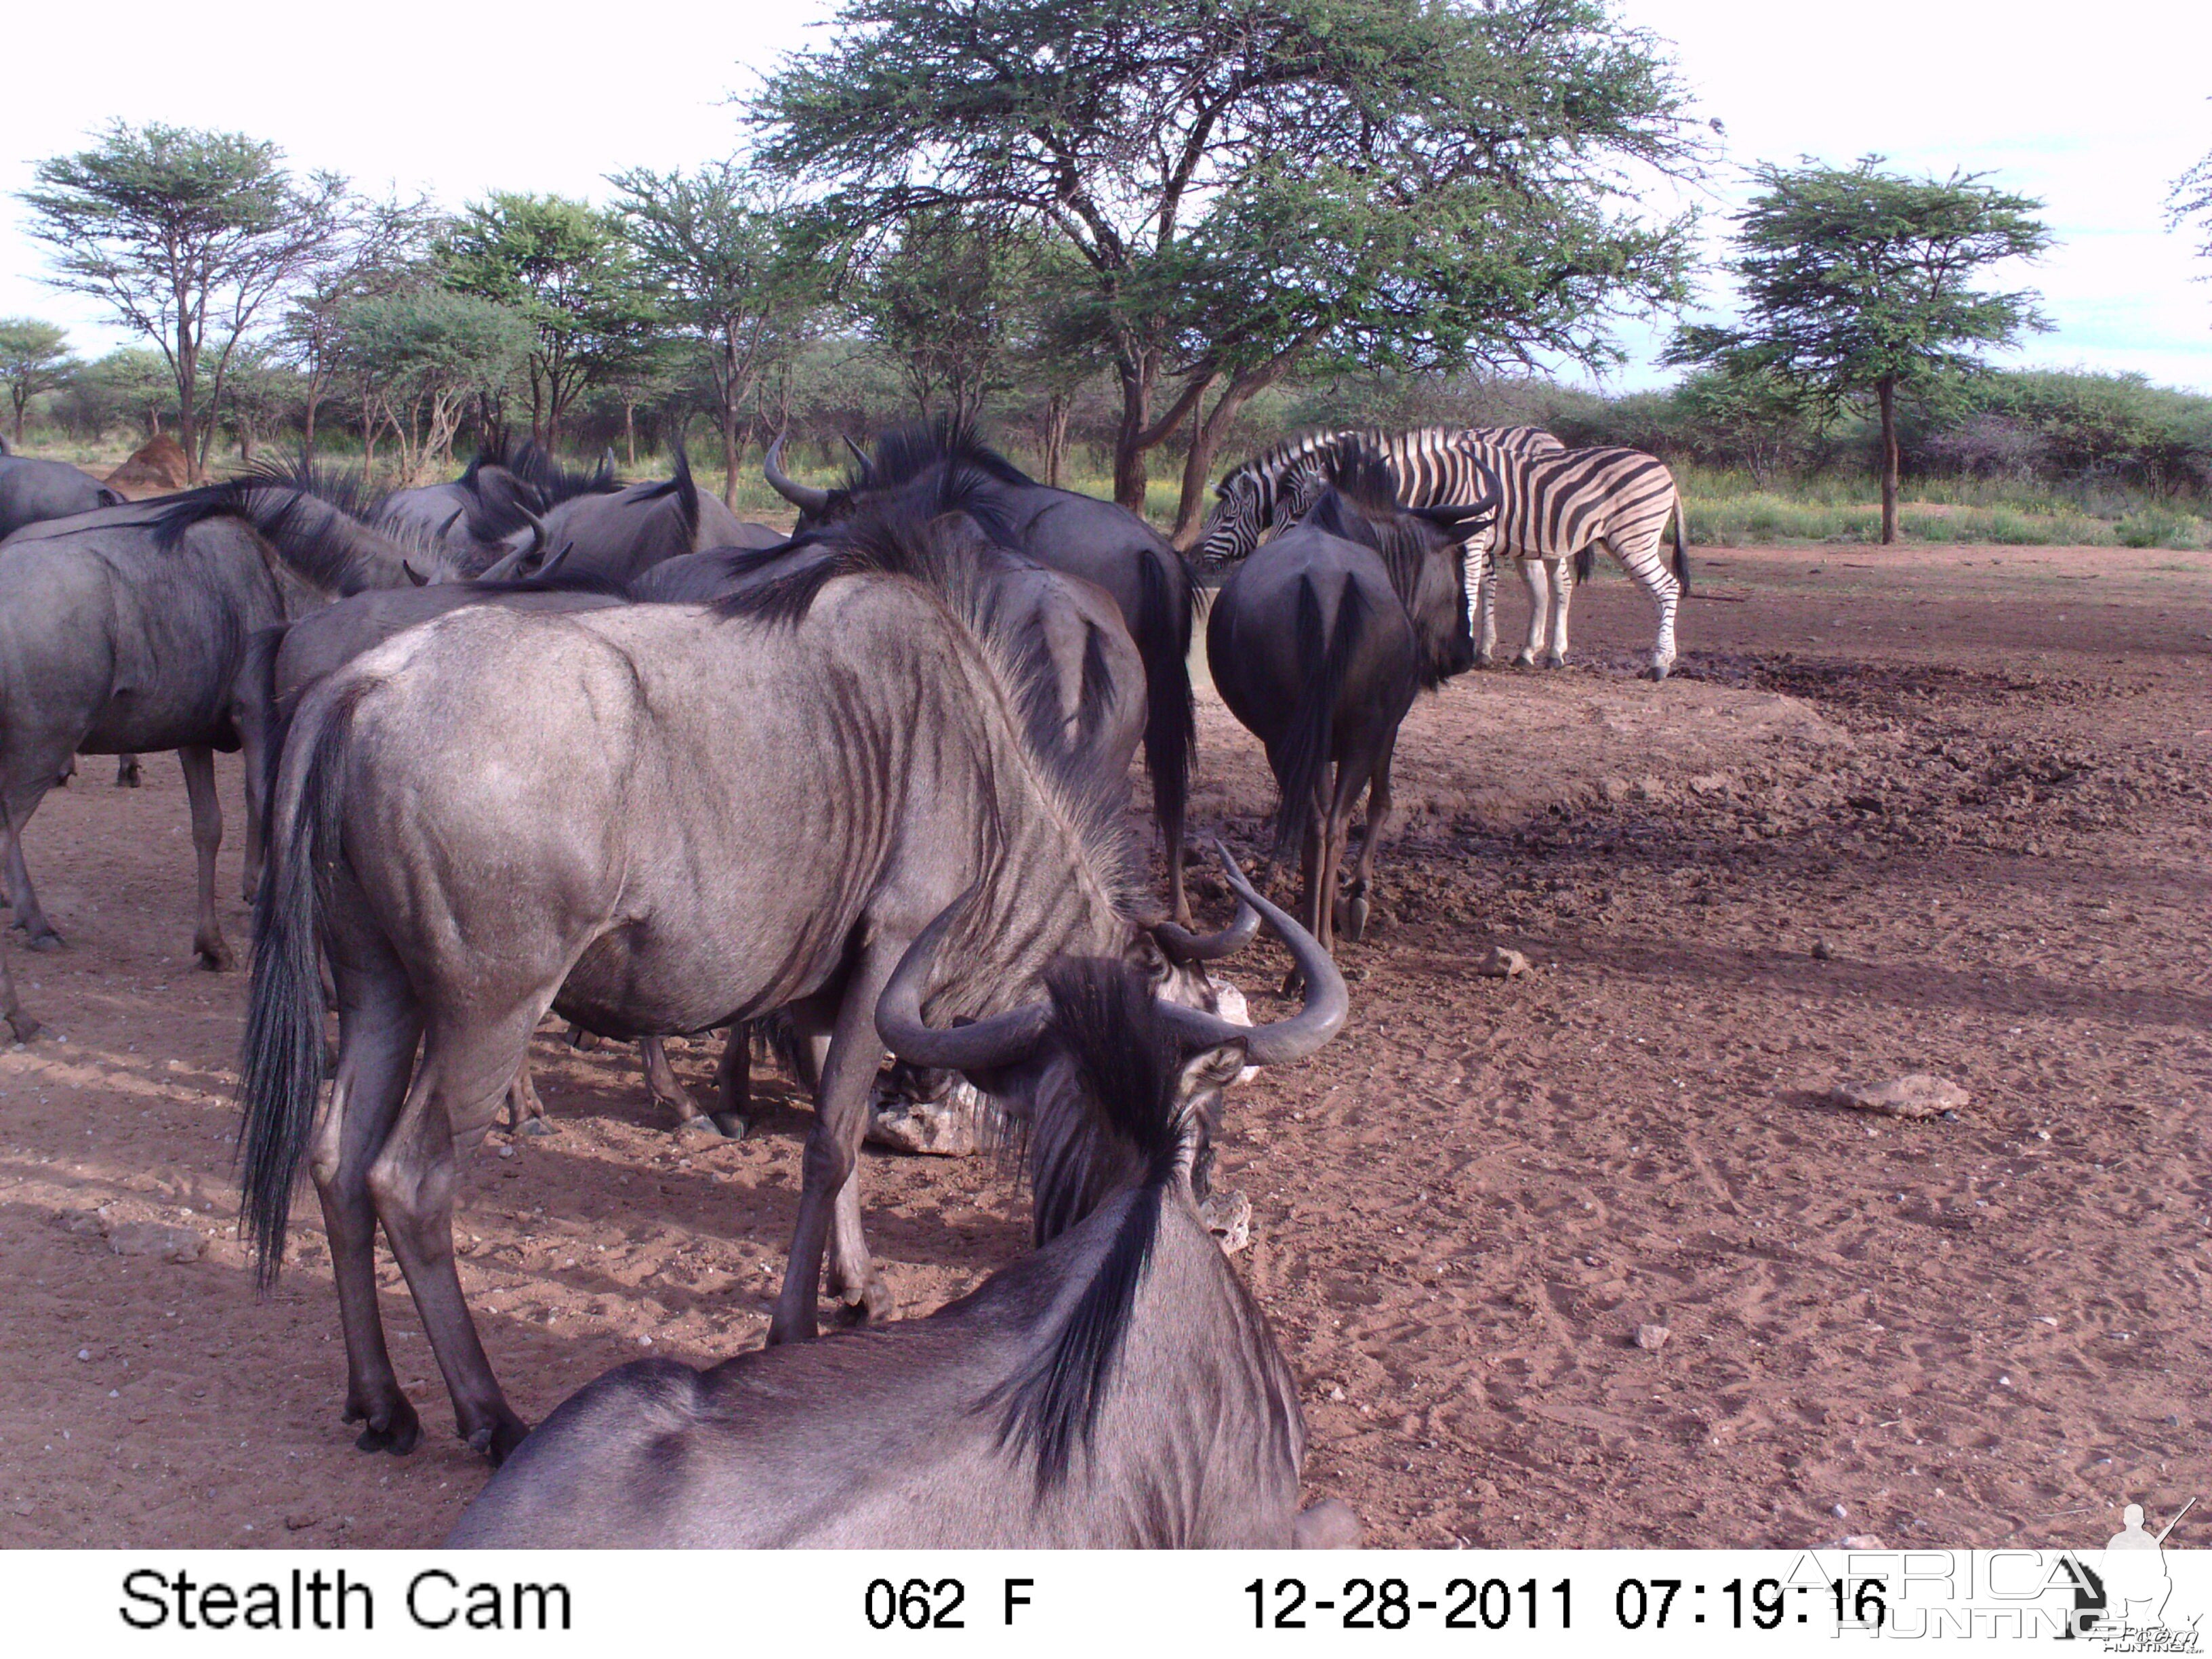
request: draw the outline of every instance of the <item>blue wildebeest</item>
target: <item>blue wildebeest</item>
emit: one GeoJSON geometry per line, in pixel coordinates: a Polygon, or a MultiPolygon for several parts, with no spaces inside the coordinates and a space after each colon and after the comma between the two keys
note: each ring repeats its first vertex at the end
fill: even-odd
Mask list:
{"type": "Polygon", "coordinates": [[[620,489],[609,456],[591,471],[565,468],[532,441],[511,453],[504,443],[480,450],[458,480],[393,492],[364,516],[380,527],[441,545],[455,568],[472,575],[496,572],[495,580],[536,563],[553,553],[544,540],[543,515],[571,499],[587,495],[611,495],[620,489]]]}
{"type": "Polygon", "coordinates": [[[1417,693],[1472,666],[1474,649],[1464,605],[1465,541],[1496,508],[1495,493],[1473,502],[1401,509],[1388,465],[1350,438],[1329,465],[1334,483],[1298,523],[1245,558],[1217,593],[1208,617],[1207,658],[1215,684],[1232,714],[1263,742],[1281,794],[1276,827],[1279,850],[1300,848],[1304,884],[1302,918],[1326,946],[1334,944],[1336,884],[1353,812],[1364,790],[1369,796],[1366,832],[1346,899],[1346,934],[1356,941],[1364,931],[1374,857],[1391,811],[1390,771],[1398,728],[1417,693]]]}
{"type": "Polygon", "coordinates": [[[1170,915],[1180,924],[1190,921],[1181,857],[1195,728],[1188,658],[1196,604],[1196,585],[1186,559],[1143,520],[1113,503],[1037,483],[962,428],[940,422],[934,427],[908,425],[881,434],[872,455],[851,445],[857,465],[842,489],[823,489],[797,484],[779,467],[780,437],[764,459],[764,473],[772,486],[799,508],[799,528],[832,521],[872,495],[935,474],[957,473],[971,481],[964,489],[974,512],[988,515],[994,538],[1042,564],[1092,583],[1113,596],[1143,659],[1146,692],[1146,763],[1167,858],[1170,915]]]}
{"type": "MultiPolygon", "coordinates": [[[[579,495],[550,507],[544,517],[544,562],[558,558],[562,572],[627,584],[665,560],[711,550],[766,548],[786,539],[780,531],[739,520],[717,497],[699,492],[681,444],[676,446],[674,476],[664,481],[579,495]]],[[[511,550],[526,550],[532,531],[512,532],[506,544],[511,550]]],[[[508,574],[528,575],[535,567],[526,552],[508,574]]]]}
{"type": "MultiPolygon", "coordinates": [[[[178,750],[187,787],[198,866],[199,921],[193,945],[204,966],[222,969],[233,960],[215,911],[214,869],[222,820],[214,787],[213,750],[239,746],[228,703],[249,639],[262,628],[364,587],[409,586],[404,548],[365,532],[321,502],[255,477],[143,504],[109,508],[27,530],[0,558],[0,820],[14,922],[40,950],[61,943],[33,890],[21,846],[26,824],[73,754],[178,750]]],[[[249,859],[259,828],[249,815],[249,859]]]]}
{"type": "Polygon", "coordinates": [[[0,451],[0,542],[25,526],[44,521],[68,518],[101,507],[121,505],[125,497],[73,465],[56,461],[23,457],[0,451]]]}
{"type": "Polygon", "coordinates": [[[884,988],[875,1023],[896,1053],[933,1065],[958,1065],[1013,1106],[1026,1127],[1037,1249],[926,1319],[747,1353],[702,1372],[670,1359],[636,1363],[607,1373],[563,1403],[498,1472],[453,1528],[449,1546],[486,1547],[1249,1547],[1356,1542],[1357,1524],[1340,1503],[1297,1510],[1304,1429],[1294,1381],[1265,1316],[1211,1237],[1195,1206],[1220,1091],[1249,1060],[1278,1062],[1313,1052],[1342,1024],[1344,985],[1317,941],[1252,890],[1224,856],[1243,903],[1262,910],[1304,969],[1310,997],[1304,1013],[1255,1032],[1157,1000],[1144,975],[1120,958],[1061,960],[1045,973],[1045,1000],[967,1028],[931,1029],[919,1012],[951,913],[931,923],[884,988]]]}
{"type": "Polygon", "coordinates": [[[266,1274],[279,1267],[298,1168],[311,1162],[331,1240],[349,1358],[347,1410],[365,1449],[410,1449],[420,1427],[387,1358],[376,1304],[373,1237],[380,1221],[430,1333],[465,1439],[502,1459],[526,1431],[500,1392],[462,1295],[450,1247],[456,1142],[481,1136],[547,1009],[609,1034],[695,1031],[781,1012],[820,1047],[817,1103],[789,1266],[770,1329],[775,1341],[812,1336],[826,1250],[833,1289],[863,1317],[890,1310],[863,1236],[854,1164],[881,1054],[877,998],[911,941],[957,896],[980,886],[943,956],[954,968],[929,998],[933,1017],[988,1016],[1029,1000],[1043,969],[1063,955],[1130,958],[1177,1000],[1211,1001],[1211,984],[1175,962],[1180,932],[1131,917],[1120,813],[1032,748],[1001,647],[974,623],[983,605],[975,521],[911,490],[812,535],[834,553],[711,607],[644,605],[554,615],[477,605],[408,630],[318,682],[295,715],[271,804],[271,865],[260,903],[243,1068],[244,1217],[266,1274]],[[330,1106],[317,1111],[325,1059],[318,946],[334,977],[341,1034],[330,1106]]]}

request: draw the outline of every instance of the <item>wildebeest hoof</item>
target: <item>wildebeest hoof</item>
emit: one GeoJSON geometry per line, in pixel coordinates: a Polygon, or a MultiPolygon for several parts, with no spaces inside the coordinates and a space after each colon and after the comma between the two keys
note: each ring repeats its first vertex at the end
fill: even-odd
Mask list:
{"type": "Polygon", "coordinates": [[[64,948],[64,942],[58,933],[50,929],[45,932],[27,936],[26,942],[27,949],[44,953],[56,952],[64,948]]]}
{"type": "Polygon", "coordinates": [[[5,1021],[17,1042],[29,1043],[43,1029],[40,1022],[20,1010],[6,1014],[5,1021]]]}
{"type": "Polygon", "coordinates": [[[553,1135],[556,1132],[554,1127],[544,1117],[533,1115],[526,1118],[512,1133],[536,1137],[545,1137],[553,1135]]]}
{"type": "Polygon", "coordinates": [[[367,1419],[365,1427],[356,1441],[356,1449],[367,1452],[388,1452],[395,1455],[407,1455],[415,1449],[420,1439],[420,1419],[412,1405],[404,1401],[374,1413],[349,1407],[343,1419],[349,1423],[367,1419]]]}
{"type": "Polygon", "coordinates": [[[1541,659],[1541,666],[1548,671],[1564,667],[1565,660],[1562,653],[1548,653],[1541,659]]]}
{"type": "Polygon", "coordinates": [[[723,1138],[724,1132],[715,1121],[704,1113],[698,1113],[680,1121],[674,1127],[672,1133],[679,1139],[710,1141],[723,1138]]]}
{"type": "Polygon", "coordinates": [[[511,1413],[505,1413],[496,1423],[481,1425],[465,1437],[471,1449],[487,1456],[494,1468],[499,1467],[526,1437],[529,1427],[511,1413]]]}
{"type": "Polygon", "coordinates": [[[142,772],[140,763],[135,759],[126,759],[118,763],[115,782],[116,787],[136,789],[142,786],[142,772]]]}
{"type": "Polygon", "coordinates": [[[732,1140],[743,1140],[748,1133],[750,1126],[745,1117],[737,1113],[716,1113],[710,1115],[709,1120],[724,1136],[732,1140]]]}
{"type": "Polygon", "coordinates": [[[218,941],[213,943],[196,942],[194,948],[199,966],[206,972],[228,972],[236,965],[234,955],[225,943],[218,941]]]}
{"type": "Polygon", "coordinates": [[[1328,1498],[1299,1512],[1294,1522],[1294,1544],[1300,1549],[1349,1549],[1359,1547],[1364,1531],[1354,1512],[1340,1500],[1328,1498]]]}
{"type": "Polygon", "coordinates": [[[857,1298],[848,1297],[839,1308],[839,1322],[850,1326],[877,1325],[890,1319],[896,1312],[896,1300],[886,1283],[878,1277],[871,1276],[857,1298]]]}

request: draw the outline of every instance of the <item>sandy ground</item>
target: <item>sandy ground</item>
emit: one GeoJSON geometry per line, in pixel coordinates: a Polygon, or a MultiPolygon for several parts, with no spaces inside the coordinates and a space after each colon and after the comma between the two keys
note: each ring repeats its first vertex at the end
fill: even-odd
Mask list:
{"type": "MultiPolygon", "coordinates": [[[[2130,1499],[2162,1516],[2212,1486],[2207,1097],[2212,1046],[2212,556],[2118,550],[1714,550],[1684,618],[1682,673],[1658,689],[1632,679],[1650,615],[1617,574],[1577,601],[1575,670],[1468,676],[1416,709],[1399,751],[1404,828],[1382,858],[1380,932],[1343,951],[1356,1002],[1348,1033],[1314,1061],[1241,1092],[1219,1176],[1254,1201],[1255,1243],[1238,1261],[1274,1318],[1304,1393],[1310,1493],[1347,1498],[1378,1542],[1448,1546],[1794,1545],[1868,1534],[1892,1544],[2098,1543],[2130,1499]],[[1972,1091],[1957,1121],[1900,1122],[1826,1105],[1832,1085],[1923,1069],[1972,1091]],[[1526,978],[1489,981],[1469,966],[1494,941],[1534,959],[1526,978]],[[1673,1333],[1656,1352],[1633,1344],[1645,1322],[1673,1333]]],[[[26,1002],[60,1036],[0,1054],[0,1546],[434,1542],[485,1475],[463,1448],[405,1292],[387,1267],[386,1316],[427,1438],[405,1461],[352,1449],[326,1250],[310,1224],[276,1293],[258,1297],[231,1231],[232,1070],[246,981],[194,970],[185,802],[174,762],[155,757],[134,793],[100,761],[43,806],[27,837],[33,871],[69,949],[10,957],[26,1002]],[[143,1220],[193,1228],[210,1241],[197,1262],[118,1255],[108,1236],[143,1220]]],[[[534,1417],[601,1370],[646,1350],[704,1361],[759,1341],[793,1213],[805,1111],[781,1109],[744,1144],[678,1142],[645,1093],[631,1050],[572,1054],[546,1032],[536,1049],[554,1137],[492,1143],[471,1159],[461,1217],[465,1280],[511,1398],[534,1417]]],[[[1026,1200],[991,1164],[869,1154],[864,1164],[872,1236],[909,1315],[955,1295],[1024,1247],[1026,1200]]],[[[1204,710],[1199,818],[1249,854],[1272,789],[1256,749],[1215,704],[1204,710]]],[[[676,1060],[702,1089],[712,1059],[702,1043],[676,1060]]],[[[1240,973],[1255,992],[1279,971],[1264,955],[1240,973]]]]}

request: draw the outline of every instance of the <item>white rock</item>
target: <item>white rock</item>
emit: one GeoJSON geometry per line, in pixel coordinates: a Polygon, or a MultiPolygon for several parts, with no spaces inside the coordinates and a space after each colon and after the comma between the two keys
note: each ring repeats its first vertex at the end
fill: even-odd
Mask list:
{"type": "Polygon", "coordinates": [[[1475,971],[1484,977],[1509,978],[1520,976],[1528,971],[1530,964],[1528,958],[1521,952],[1492,945],[1475,964],[1475,971]]]}
{"type": "Polygon", "coordinates": [[[1879,1085],[1848,1084],[1838,1085],[1829,1097],[1833,1104],[1906,1119],[1927,1119],[1966,1106],[1971,1097],[1967,1091],[1950,1080],[1929,1073],[1912,1073],[1879,1085]]]}
{"type": "Polygon", "coordinates": [[[1656,1352],[1663,1346],[1672,1334],[1670,1328],[1658,1323],[1646,1322],[1638,1325],[1634,1340],[1637,1346],[1649,1352],[1656,1352]]]}

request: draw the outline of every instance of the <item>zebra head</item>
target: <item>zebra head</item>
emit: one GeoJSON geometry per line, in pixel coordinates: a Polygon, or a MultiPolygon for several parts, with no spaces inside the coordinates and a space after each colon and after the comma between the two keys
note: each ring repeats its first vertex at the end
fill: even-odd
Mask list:
{"type": "Polygon", "coordinates": [[[1230,473],[1217,486],[1217,504],[1208,520],[1196,554],[1200,568],[1218,568],[1246,557],[1259,544],[1267,528],[1274,493],[1271,478],[1261,470],[1248,465],[1230,473]]]}

